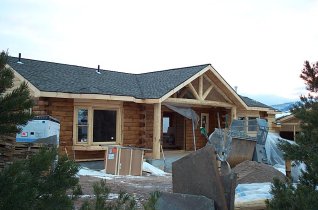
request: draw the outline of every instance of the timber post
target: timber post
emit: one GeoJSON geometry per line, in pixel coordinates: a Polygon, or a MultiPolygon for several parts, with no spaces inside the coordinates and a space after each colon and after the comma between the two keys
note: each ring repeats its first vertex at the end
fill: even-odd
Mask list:
{"type": "Polygon", "coordinates": [[[231,114],[230,125],[231,125],[233,120],[236,119],[237,119],[237,110],[236,106],[233,106],[231,109],[231,114]]]}
{"type": "Polygon", "coordinates": [[[155,104],[154,105],[154,115],[153,132],[153,140],[152,157],[154,159],[160,159],[160,146],[161,128],[161,103],[157,103],[155,104]]]}

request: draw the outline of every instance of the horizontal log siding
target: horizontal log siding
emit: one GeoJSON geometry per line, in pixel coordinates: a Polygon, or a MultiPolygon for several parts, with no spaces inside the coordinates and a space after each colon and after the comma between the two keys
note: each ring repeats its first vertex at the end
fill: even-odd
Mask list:
{"type": "Polygon", "coordinates": [[[143,136],[144,120],[145,117],[143,113],[143,109],[142,105],[131,102],[124,102],[123,107],[123,132],[122,130],[123,136],[123,145],[126,146],[134,146],[139,147],[143,145],[143,141],[142,136],[143,136]]]}
{"type": "Polygon", "coordinates": [[[73,153],[72,149],[73,143],[73,121],[74,103],[73,99],[50,98],[45,98],[41,97],[34,99],[35,103],[32,109],[34,115],[38,116],[43,115],[49,115],[59,120],[60,122],[60,139],[59,150],[63,153],[67,152],[70,158],[73,158],[73,153]]]}
{"type": "Polygon", "coordinates": [[[48,115],[48,104],[49,106],[48,98],[45,98],[42,97],[38,98],[34,98],[34,106],[32,107],[32,111],[35,116],[44,115],[48,115]]]}
{"type": "Polygon", "coordinates": [[[145,133],[143,137],[143,140],[145,144],[145,148],[147,148],[152,149],[153,141],[153,130],[154,112],[154,105],[144,105],[144,112],[145,116],[144,125],[145,126],[144,129],[145,133]]]}
{"type": "MultiPolygon", "coordinates": [[[[201,118],[201,113],[209,113],[209,136],[214,130],[214,129],[218,127],[217,117],[217,113],[219,113],[221,127],[224,128],[225,124],[225,116],[230,110],[227,112],[227,110],[223,108],[209,108],[211,109],[203,108],[194,108],[194,110],[201,118]]],[[[186,119],[185,126],[185,146],[186,146],[185,150],[194,150],[193,136],[192,125],[192,121],[188,119],[186,119]]],[[[199,121],[199,125],[198,126],[195,130],[196,144],[197,149],[199,149],[205,146],[207,142],[206,138],[202,135],[200,131],[200,127],[201,121],[199,121]]]]}
{"type": "Polygon", "coordinates": [[[184,131],[185,125],[185,121],[184,117],[178,114],[176,114],[175,123],[176,130],[175,141],[176,145],[180,147],[180,149],[184,149],[185,144],[184,143],[184,136],[185,132],[184,131]]]}
{"type": "Polygon", "coordinates": [[[73,127],[74,105],[74,100],[72,99],[50,98],[48,100],[49,104],[48,105],[48,114],[53,117],[59,120],[60,122],[60,142],[59,147],[60,151],[64,153],[66,150],[70,157],[73,157],[73,153],[72,149],[73,143],[73,127]]]}

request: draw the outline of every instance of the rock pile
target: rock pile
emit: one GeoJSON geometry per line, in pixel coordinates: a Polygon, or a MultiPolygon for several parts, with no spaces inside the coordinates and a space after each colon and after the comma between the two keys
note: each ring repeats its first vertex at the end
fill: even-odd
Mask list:
{"type": "Polygon", "coordinates": [[[274,177],[275,177],[283,181],[287,180],[286,179],[286,176],[282,173],[274,168],[273,166],[262,163],[260,163],[253,161],[244,161],[232,169],[233,172],[237,174],[237,184],[250,183],[255,183],[272,182],[274,177]]]}

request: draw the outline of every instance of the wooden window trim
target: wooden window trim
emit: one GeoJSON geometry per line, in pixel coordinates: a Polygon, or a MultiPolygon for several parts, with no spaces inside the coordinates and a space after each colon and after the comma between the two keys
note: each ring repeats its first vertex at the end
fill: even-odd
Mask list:
{"type": "Polygon", "coordinates": [[[106,105],[104,104],[96,104],[93,102],[89,103],[85,102],[86,103],[82,105],[79,103],[78,105],[74,105],[74,109],[73,128],[73,145],[87,146],[108,145],[121,144],[122,142],[122,105],[118,104],[119,103],[106,105]],[[115,141],[107,142],[93,142],[93,124],[94,120],[93,118],[94,110],[107,110],[116,111],[116,139],[115,141]],[[77,122],[78,118],[77,113],[79,109],[87,109],[88,111],[88,139],[86,143],[77,141],[78,137],[77,126],[77,122]]]}
{"type": "Polygon", "coordinates": [[[87,125],[88,131],[87,129],[88,133],[87,142],[78,142],[78,110],[83,109],[87,109],[88,111],[88,117],[89,115],[89,109],[86,107],[82,107],[83,106],[79,107],[74,107],[74,111],[73,124],[73,145],[88,145],[89,143],[88,138],[89,140],[89,134],[90,126],[89,119],[88,120],[87,125]]]}

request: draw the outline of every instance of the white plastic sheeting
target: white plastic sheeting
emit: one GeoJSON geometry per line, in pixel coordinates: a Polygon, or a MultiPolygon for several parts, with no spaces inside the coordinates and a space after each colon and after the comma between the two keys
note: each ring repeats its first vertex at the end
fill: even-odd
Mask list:
{"type": "MultiPolygon", "coordinates": [[[[254,202],[260,200],[272,199],[272,195],[270,193],[272,183],[268,182],[269,183],[260,183],[242,184],[238,184],[236,188],[235,195],[235,203],[254,202]]],[[[274,133],[268,133],[266,141],[265,146],[268,162],[276,169],[280,171],[284,174],[286,174],[285,169],[285,161],[283,157],[283,153],[278,147],[279,140],[286,141],[292,144],[295,144],[295,142],[291,141],[281,138],[278,134],[274,133]]],[[[297,182],[302,169],[303,171],[305,168],[304,164],[301,164],[297,166],[292,166],[292,177],[294,182],[297,182]]]]}
{"type": "Polygon", "coordinates": [[[258,200],[262,200],[271,199],[272,197],[272,195],[270,193],[271,187],[271,183],[269,182],[265,183],[260,183],[242,184],[238,184],[236,188],[235,195],[235,203],[246,202],[248,202],[258,200]]]}
{"type": "Polygon", "coordinates": [[[215,131],[210,135],[207,142],[214,146],[215,150],[216,150],[218,159],[222,161],[226,161],[231,150],[231,146],[232,140],[231,132],[229,131],[228,130],[215,128],[215,131]]]}
{"type": "MultiPolygon", "coordinates": [[[[292,144],[295,144],[295,142],[285,139],[281,138],[278,134],[274,133],[268,133],[266,142],[265,146],[268,162],[278,170],[285,174],[285,161],[283,157],[283,153],[278,147],[279,140],[284,141],[286,141],[292,144]]],[[[304,170],[305,168],[304,164],[299,164],[301,165],[292,166],[292,170],[291,173],[293,181],[296,182],[298,181],[300,173],[301,173],[301,169],[304,170]]]]}
{"type": "Polygon", "coordinates": [[[195,132],[195,128],[197,128],[200,118],[198,114],[196,114],[196,112],[190,108],[178,107],[167,104],[163,104],[167,107],[172,110],[189,119],[192,120],[193,137],[194,143],[194,150],[196,150],[196,145],[195,132]]]}

